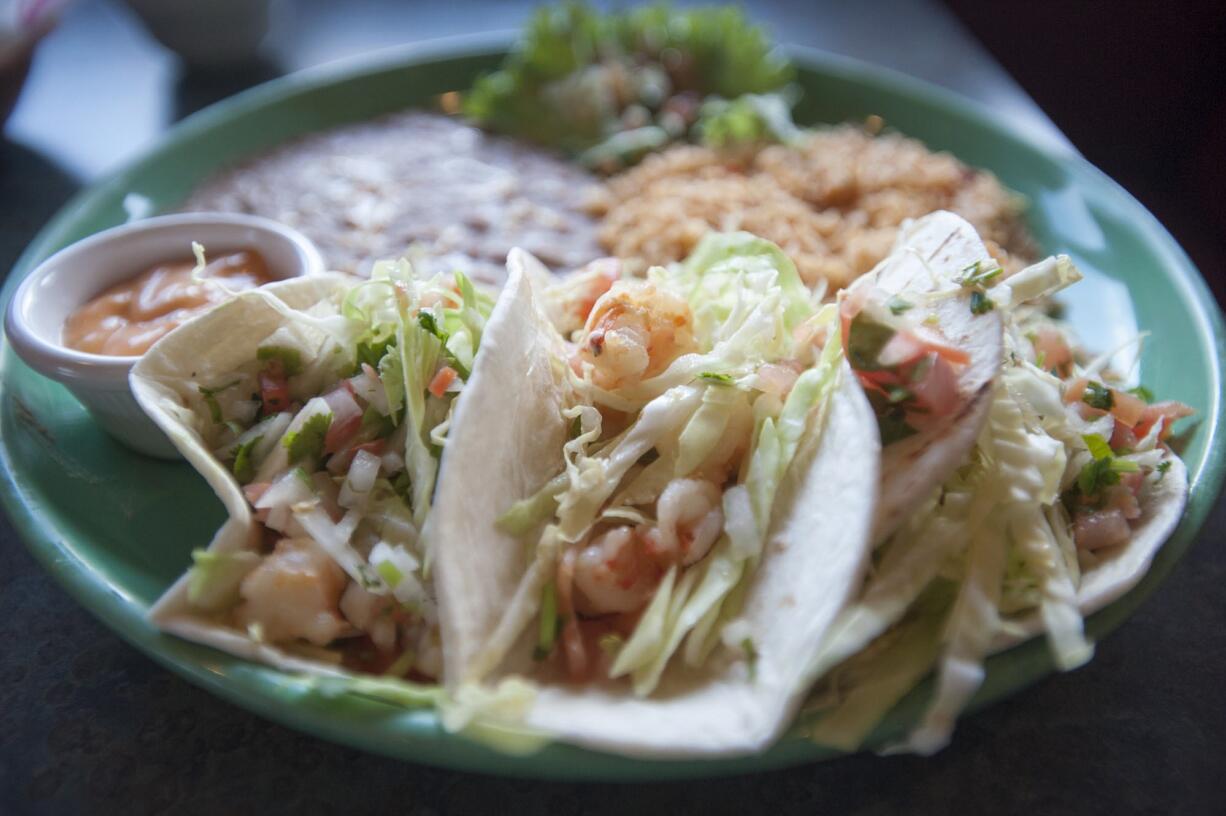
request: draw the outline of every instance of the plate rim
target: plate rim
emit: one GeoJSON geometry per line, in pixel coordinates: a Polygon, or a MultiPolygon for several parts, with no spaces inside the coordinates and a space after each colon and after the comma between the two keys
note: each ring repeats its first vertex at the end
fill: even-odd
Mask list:
{"type": "MultiPolygon", "coordinates": [[[[536,757],[518,758],[496,753],[456,735],[415,733],[400,736],[408,749],[354,730],[349,716],[332,721],[304,716],[292,705],[260,706],[272,693],[252,699],[243,696],[266,669],[253,667],[252,677],[224,675],[198,659],[185,660],[182,643],[158,632],[144,617],[144,607],[98,575],[38,509],[12,459],[9,445],[0,437],[0,503],[27,550],[69,595],[115,634],[160,665],[222,699],[282,725],[358,749],[432,766],[510,776],[555,779],[676,779],[759,771],[802,764],[840,755],[795,738],[786,738],[767,751],[753,756],[707,760],[641,760],[553,744],[547,751],[560,751],[559,758],[588,758],[574,767],[536,757]],[[438,742],[463,741],[459,755],[439,757],[423,753],[438,742]]],[[[1162,582],[1195,541],[1218,498],[1226,471],[1226,449],[1221,412],[1226,393],[1226,337],[1221,313],[1201,273],[1182,248],[1141,202],[1073,149],[1064,150],[1040,140],[1011,133],[976,102],[949,89],[890,68],[811,47],[784,46],[799,68],[911,97],[925,105],[972,120],[1012,147],[1028,151],[1076,175],[1078,183],[1103,185],[1141,218],[1130,225],[1159,256],[1165,275],[1183,301],[1193,307],[1198,338],[1213,375],[1204,453],[1192,468],[1187,509],[1163,549],[1179,544],[1175,557],[1156,560],[1140,584],[1088,620],[1097,641],[1129,617],[1162,582]]],[[[344,58],[285,75],[210,105],[168,128],[152,146],[77,192],[36,234],[7,275],[0,303],[5,303],[36,263],[63,242],[65,233],[96,198],[121,185],[139,166],[175,149],[181,140],[287,97],[390,69],[410,69],[447,59],[475,58],[505,52],[517,32],[499,31],[440,38],[344,58]]],[[[1032,661],[999,684],[989,700],[978,699],[965,714],[1012,695],[1053,671],[1049,661],[1032,661]]],[[[22,364],[5,351],[7,338],[0,339],[0,394],[6,397],[9,366],[22,364]]],[[[1041,639],[1034,639],[994,658],[1035,650],[1041,639]]]]}

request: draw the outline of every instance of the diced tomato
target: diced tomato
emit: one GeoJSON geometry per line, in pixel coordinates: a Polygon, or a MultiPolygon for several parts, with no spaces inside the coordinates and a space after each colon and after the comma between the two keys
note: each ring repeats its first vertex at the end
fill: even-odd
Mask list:
{"type": "Polygon", "coordinates": [[[1163,422],[1159,436],[1160,440],[1166,440],[1170,435],[1173,424],[1176,420],[1194,415],[1195,411],[1185,404],[1173,401],[1165,401],[1146,406],[1138,423],[1133,432],[1141,439],[1148,434],[1156,422],[1163,422]]]}
{"type": "Polygon", "coordinates": [[[362,414],[350,414],[343,419],[334,419],[328,429],[324,442],[325,453],[332,454],[336,453],[342,449],[360,432],[362,423],[362,414]]]}
{"type": "Polygon", "coordinates": [[[1063,396],[1063,399],[1066,404],[1072,404],[1081,402],[1088,384],[1088,380],[1083,377],[1069,381],[1066,385],[1063,396]]]}
{"type": "Polygon", "coordinates": [[[263,415],[271,415],[288,410],[290,403],[289,383],[283,368],[278,361],[272,361],[275,365],[269,365],[258,375],[263,415]]]}
{"type": "Polygon", "coordinates": [[[348,381],[344,380],[341,385],[324,395],[323,399],[332,411],[333,418],[325,437],[324,446],[325,452],[331,454],[343,449],[361,430],[362,410],[351,392],[346,388],[348,381]]]}
{"type": "Polygon", "coordinates": [[[951,364],[945,359],[934,354],[931,363],[925,375],[918,381],[910,385],[910,389],[915,395],[917,403],[934,416],[945,416],[953,413],[958,409],[960,398],[957,387],[957,377],[951,364]]]}
{"type": "Polygon", "coordinates": [[[338,474],[347,472],[358,451],[365,451],[377,456],[381,456],[386,453],[387,443],[385,439],[378,439],[351,446],[342,450],[331,457],[328,461],[326,466],[329,473],[338,474]]]}
{"type": "Polygon", "coordinates": [[[928,351],[934,352],[942,358],[955,365],[964,365],[970,362],[969,352],[950,344],[948,340],[938,333],[923,326],[913,326],[910,331],[915,335],[916,339],[924,345],[928,351]]]}
{"type": "Polygon", "coordinates": [[[1050,327],[1043,327],[1038,330],[1032,341],[1037,355],[1041,357],[1043,370],[1055,371],[1058,376],[1066,373],[1073,362],[1072,352],[1060,331],[1050,327]]]}
{"type": "Polygon", "coordinates": [[[436,397],[441,398],[446,393],[447,389],[454,381],[458,375],[457,371],[449,366],[442,366],[435,375],[428,386],[428,391],[436,397]]]}
{"type": "Polygon", "coordinates": [[[1144,401],[1132,394],[1112,388],[1112,403],[1111,414],[1124,424],[1130,427],[1135,427],[1148,406],[1144,401]]]}
{"type": "Polygon", "coordinates": [[[910,364],[926,355],[926,347],[913,333],[906,331],[896,331],[881,350],[876,361],[882,366],[888,368],[894,368],[910,364]]]}
{"type": "Polygon", "coordinates": [[[243,486],[242,490],[247,501],[253,505],[257,502],[269,488],[271,484],[267,482],[253,483],[243,486]]]}
{"type": "Polygon", "coordinates": [[[1120,421],[1113,422],[1113,430],[1109,440],[1109,444],[1113,451],[1134,450],[1138,442],[1138,438],[1132,428],[1120,421]]]}

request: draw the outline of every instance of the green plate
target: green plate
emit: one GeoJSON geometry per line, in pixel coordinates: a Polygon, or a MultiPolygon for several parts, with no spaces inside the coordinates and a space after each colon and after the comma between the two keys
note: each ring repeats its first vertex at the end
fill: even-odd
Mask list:
{"type": "MultiPolygon", "coordinates": [[[[187,465],[158,462],[132,454],[105,435],[62,387],[31,372],[6,347],[0,350],[0,464],[5,508],[35,555],[78,601],[131,643],[171,669],[228,700],[281,723],[365,749],[424,763],[523,776],[622,779],[720,775],[791,765],[834,755],[793,736],[762,755],[736,760],[645,763],[558,745],[528,757],[509,757],[443,731],[431,711],[406,711],[352,696],[326,698],[306,692],[280,673],[157,633],[145,620],[146,609],[189,563],[188,551],[207,542],[224,514],[203,481],[187,465]]],[[[1142,356],[1142,375],[1155,393],[1195,406],[1200,419],[1184,451],[1193,486],[1186,516],[1139,587],[1089,620],[1090,633],[1099,638],[1123,621],[1157,585],[1190,546],[1219,492],[1224,471],[1221,429],[1223,334],[1220,314],[1192,263],[1152,216],[1122,189],[1081,159],[1050,152],[1010,133],[997,119],[956,96],[891,72],[810,51],[796,51],[805,96],[797,115],[802,122],[836,122],[878,113],[892,126],[991,171],[1031,200],[1030,223],[1045,251],[1069,253],[1089,274],[1071,315],[1091,347],[1110,348],[1106,317],[1128,323],[1128,292],[1140,327],[1155,331],[1142,356]]],[[[215,167],[294,136],[416,105],[427,105],[439,93],[466,87],[478,73],[496,66],[501,48],[452,42],[281,79],[217,104],[178,125],[145,157],[80,194],[47,225],[21,258],[4,288],[3,301],[39,260],[79,238],[125,221],[124,196],[138,192],[160,210],[172,208],[215,167]]],[[[978,707],[1011,694],[1053,670],[1044,643],[1033,641],[989,660],[987,681],[973,703],[978,707]]],[[[929,691],[925,685],[902,702],[873,737],[878,742],[898,733],[912,720],[929,691]]]]}

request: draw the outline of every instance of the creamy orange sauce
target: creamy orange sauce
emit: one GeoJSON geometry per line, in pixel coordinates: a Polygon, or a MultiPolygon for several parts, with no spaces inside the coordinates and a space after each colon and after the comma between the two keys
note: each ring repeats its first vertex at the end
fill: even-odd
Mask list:
{"type": "Polygon", "coordinates": [[[75,311],[65,322],[62,337],[65,346],[88,353],[118,356],[139,356],[149,349],[157,340],[184,322],[226,299],[229,291],[251,289],[273,280],[263,256],[254,251],[242,250],[222,256],[208,263],[203,273],[203,277],[222,280],[222,285],[192,279],[194,260],[176,261],[160,264],[137,276],[108,289],[75,311]]]}

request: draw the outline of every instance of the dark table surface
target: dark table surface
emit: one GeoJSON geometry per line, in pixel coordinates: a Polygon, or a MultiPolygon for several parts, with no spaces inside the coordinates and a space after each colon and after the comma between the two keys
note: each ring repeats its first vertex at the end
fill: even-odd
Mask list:
{"type": "MultiPolygon", "coordinates": [[[[859,756],[770,774],[687,783],[608,786],[505,780],[415,766],[357,752],[285,729],[219,701],[154,664],[85,613],[36,565],[5,518],[0,518],[0,809],[0,813],[367,813],[466,813],[500,809],[530,813],[728,812],[881,813],[1225,813],[1226,704],[1221,693],[1226,674],[1226,556],[1218,545],[1226,526],[1226,511],[1219,503],[1199,541],[1166,582],[1126,625],[1100,645],[1093,663],[1070,674],[1055,676],[961,723],[951,747],[933,758],[859,756]]],[[[76,190],[152,144],[177,117],[257,80],[377,47],[478,29],[512,28],[523,20],[529,2],[417,4],[366,1],[357,3],[287,2],[276,7],[264,62],[236,77],[186,70],[146,34],[127,7],[104,1],[76,5],[38,53],[26,91],[0,143],[0,269],[7,270],[40,227],[76,190]]],[[[753,9],[781,38],[887,64],[952,88],[984,104],[1037,140],[1073,149],[1022,91],[942,6],[894,1],[873,3],[772,3],[753,9]]]]}

